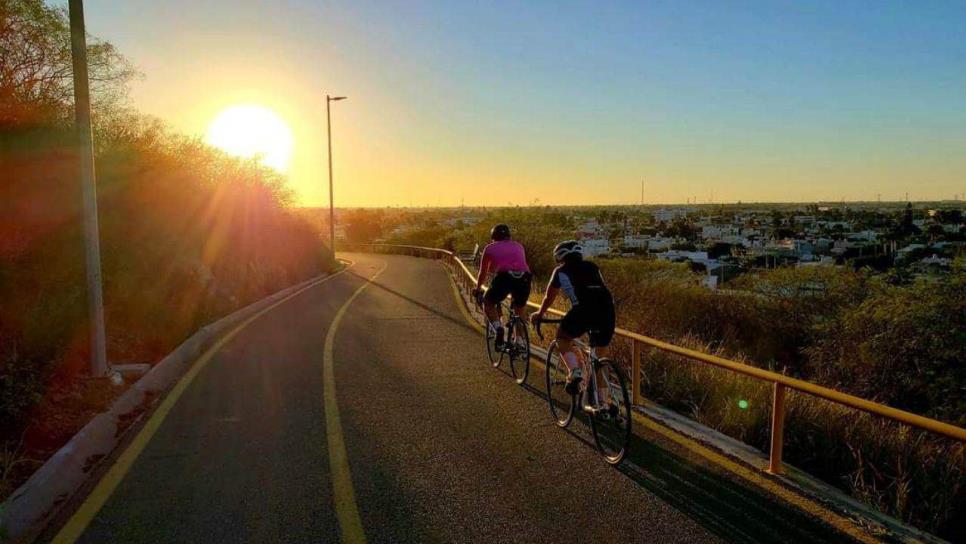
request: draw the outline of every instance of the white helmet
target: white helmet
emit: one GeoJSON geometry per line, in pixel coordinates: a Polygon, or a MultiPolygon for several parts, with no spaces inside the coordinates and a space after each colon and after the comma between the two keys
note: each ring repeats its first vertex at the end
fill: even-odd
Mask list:
{"type": "Polygon", "coordinates": [[[580,255],[582,258],[583,252],[583,248],[577,240],[567,240],[556,245],[553,251],[554,258],[558,262],[562,262],[566,256],[573,254],[580,255]]]}

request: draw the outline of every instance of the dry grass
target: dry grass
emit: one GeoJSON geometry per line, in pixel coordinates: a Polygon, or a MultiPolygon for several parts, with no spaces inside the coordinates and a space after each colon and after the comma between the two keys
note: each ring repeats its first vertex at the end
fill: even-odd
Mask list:
{"type": "MultiPolygon", "coordinates": [[[[792,392],[787,396],[785,434],[785,461],[847,492],[856,498],[905,522],[947,538],[966,533],[963,516],[966,511],[966,449],[963,445],[808,395],[792,392]]],[[[643,392],[646,397],[715,430],[768,452],[772,389],[770,385],[721,369],[686,360],[682,357],[652,349],[643,354],[643,392]],[[741,408],[738,402],[747,401],[747,408],[741,408]]],[[[707,344],[686,337],[675,343],[697,350],[714,353],[707,344]]]]}

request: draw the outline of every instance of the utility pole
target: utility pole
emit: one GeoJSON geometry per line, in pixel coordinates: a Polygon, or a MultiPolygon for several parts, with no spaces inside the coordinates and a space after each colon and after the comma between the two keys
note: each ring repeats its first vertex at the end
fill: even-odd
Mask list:
{"type": "Polygon", "coordinates": [[[328,160],[329,182],[330,226],[329,224],[330,236],[330,249],[332,254],[332,258],[335,259],[335,229],[334,208],[333,185],[332,145],[331,128],[331,115],[330,104],[334,101],[344,100],[346,96],[339,96],[333,97],[327,94],[326,99],[327,128],[328,142],[328,160]]]}
{"type": "Polygon", "coordinates": [[[93,377],[103,377],[107,375],[106,342],[99,246],[99,235],[93,141],[91,120],[86,38],[83,7],[83,0],[69,0],[69,19],[70,23],[75,111],[75,122],[83,198],[86,273],[89,309],[91,356],[91,372],[93,377]]]}

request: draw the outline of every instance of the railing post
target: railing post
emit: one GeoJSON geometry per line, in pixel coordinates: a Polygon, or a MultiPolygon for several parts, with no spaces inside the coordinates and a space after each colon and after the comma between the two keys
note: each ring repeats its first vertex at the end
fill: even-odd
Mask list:
{"type": "Polygon", "coordinates": [[[639,406],[643,404],[643,397],[641,393],[641,345],[636,339],[632,339],[632,405],[639,406]]]}
{"type": "Polygon", "coordinates": [[[782,465],[783,437],[785,413],[785,386],[776,382],[774,388],[771,428],[771,444],[769,464],[767,472],[773,474],[781,474],[783,469],[782,465]]]}

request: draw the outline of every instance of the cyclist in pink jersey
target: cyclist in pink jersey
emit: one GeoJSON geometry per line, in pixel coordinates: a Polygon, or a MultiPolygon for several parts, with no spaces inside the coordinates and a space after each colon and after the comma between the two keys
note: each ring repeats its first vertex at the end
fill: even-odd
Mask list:
{"type": "Polygon", "coordinates": [[[500,317],[499,305],[509,294],[512,298],[510,304],[520,318],[526,319],[526,305],[529,298],[531,286],[531,273],[526,261],[525,250],[522,245],[511,239],[509,226],[499,223],[491,231],[491,243],[484,247],[475,292],[478,297],[484,280],[492,273],[493,278],[483,300],[484,311],[496,333],[495,345],[498,350],[502,348],[504,340],[504,330],[500,317]]]}

